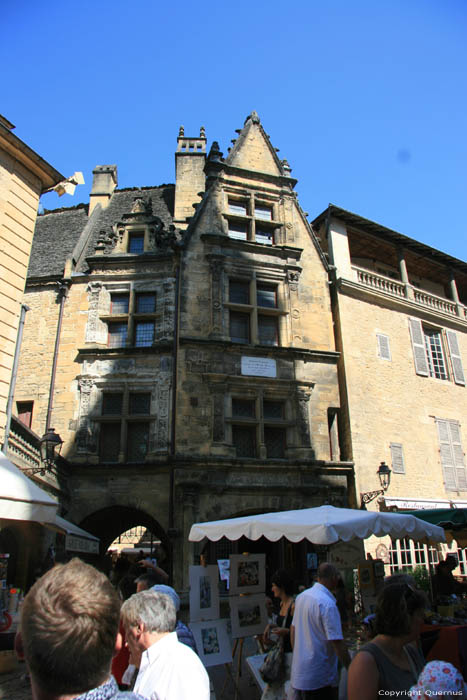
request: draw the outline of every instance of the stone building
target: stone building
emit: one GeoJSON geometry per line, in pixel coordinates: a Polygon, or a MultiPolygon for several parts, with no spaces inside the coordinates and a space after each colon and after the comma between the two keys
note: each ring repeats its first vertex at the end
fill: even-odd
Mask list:
{"type": "Polygon", "coordinates": [[[45,190],[53,187],[65,178],[13,133],[15,126],[0,114],[0,311],[0,442],[3,443],[6,417],[6,410],[18,330],[21,314],[21,305],[25,284],[40,194],[45,190]]]}
{"type": "MultiPolygon", "coordinates": [[[[178,587],[186,585],[187,568],[199,554],[186,538],[193,522],[239,515],[332,503],[344,506],[353,495],[353,468],[347,447],[340,453],[338,429],[339,393],[327,260],[298,202],[288,161],[280,161],[256,113],[250,115],[225,159],[216,141],[207,154],[204,128],[198,137],[187,137],[181,127],[177,143],[175,185],[117,190],[117,166],[96,167],[89,205],[44,213],[37,222],[25,300],[31,310],[27,317],[16,397],[18,409],[26,403],[31,407],[31,428],[40,434],[50,410],[53,425],[65,442],[62,452],[69,465],[67,516],[101,538],[104,548],[122,532],[135,525],[146,525],[160,540],[178,587]],[[56,367],[54,382],[50,382],[52,365],[56,367]]],[[[255,546],[271,555],[270,565],[295,567],[298,577],[308,544],[274,546],[260,541],[255,546]]],[[[208,554],[212,558],[246,546],[242,542],[213,544],[208,554]]]]}
{"type": "MultiPolygon", "coordinates": [[[[332,266],[332,292],[341,393],[341,441],[347,458],[354,460],[357,494],[380,489],[376,471],[382,460],[393,470],[387,493],[367,507],[400,510],[443,507],[467,507],[467,481],[465,451],[467,444],[467,397],[465,377],[467,358],[467,264],[405,236],[332,205],[312,222],[332,266]]],[[[427,561],[428,554],[424,546],[407,540],[392,542],[388,538],[377,552],[394,566],[408,566],[427,561]]],[[[459,573],[467,575],[465,549],[459,551],[462,563],[459,573]]]]}

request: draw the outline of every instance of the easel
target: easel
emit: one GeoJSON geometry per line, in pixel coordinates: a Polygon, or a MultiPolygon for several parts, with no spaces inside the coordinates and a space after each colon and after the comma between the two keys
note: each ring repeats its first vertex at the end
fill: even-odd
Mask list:
{"type": "MultiPolygon", "coordinates": [[[[242,656],[243,652],[244,638],[237,638],[234,642],[232,653],[232,663],[228,663],[224,664],[227,676],[229,676],[235,688],[234,700],[242,696],[241,695],[239,687],[239,682],[242,672],[242,656]],[[234,667],[237,651],[238,649],[238,657],[236,661],[236,667],[235,678],[232,669],[234,667]]],[[[226,686],[228,678],[226,677],[221,693],[220,700],[222,699],[226,686]]]]}

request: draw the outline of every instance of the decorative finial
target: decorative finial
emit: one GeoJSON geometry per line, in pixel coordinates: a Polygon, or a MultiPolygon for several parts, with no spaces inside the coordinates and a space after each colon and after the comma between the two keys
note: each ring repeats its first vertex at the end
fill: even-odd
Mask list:
{"type": "Polygon", "coordinates": [[[291,172],[292,171],[288,162],[287,159],[283,159],[281,162],[283,172],[285,176],[290,176],[291,172]]]}
{"type": "Polygon", "coordinates": [[[206,138],[205,128],[206,127],[202,126],[200,128],[200,138],[206,138]]]}
{"type": "Polygon", "coordinates": [[[179,138],[184,137],[184,127],[182,124],[179,129],[179,138]]]}
{"type": "Polygon", "coordinates": [[[249,119],[250,120],[253,122],[251,123],[260,124],[260,119],[258,113],[254,110],[253,110],[250,115],[248,115],[245,121],[245,125],[249,119]]]}
{"type": "Polygon", "coordinates": [[[219,144],[216,140],[212,144],[211,148],[208,155],[208,160],[211,161],[220,161],[222,158],[222,153],[220,150],[219,144]]]}

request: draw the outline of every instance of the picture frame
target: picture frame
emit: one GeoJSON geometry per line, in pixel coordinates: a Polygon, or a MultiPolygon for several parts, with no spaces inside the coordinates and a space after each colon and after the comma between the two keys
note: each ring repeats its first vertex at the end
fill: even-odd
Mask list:
{"type": "Polygon", "coordinates": [[[231,629],[232,639],[240,638],[252,636],[263,633],[268,621],[266,606],[266,597],[264,593],[261,594],[252,594],[230,597],[231,629]]]}
{"type": "Polygon", "coordinates": [[[189,626],[194,636],[196,642],[198,654],[205,667],[220,665],[227,663],[232,663],[232,650],[228,630],[231,621],[227,619],[205,620],[204,621],[190,622],[189,626]]]}
{"type": "Polygon", "coordinates": [[[217,620],[220,616],[219,593],[219,573],[217,565],[211,565],[207,566],[190,566],[189,571],[189,575],[190,591],[189,595],[190,621],[217,620]]]}
{"type": "Polygon", "coordinates": [[[237,595],[245,593],[265,593],[265,554],[232,554],[230,557],[230,582],[229,595],[237,595]]]}

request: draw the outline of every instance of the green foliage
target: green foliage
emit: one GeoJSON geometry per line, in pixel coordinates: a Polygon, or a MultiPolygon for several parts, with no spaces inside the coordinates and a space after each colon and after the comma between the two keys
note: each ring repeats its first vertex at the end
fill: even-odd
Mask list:
{"type": "Polygon", "coordinates": [[[411,569],[404,569],[404,573],[409,574],[413,577],[416,583],[417,588],[424,591],[428,594],[430,593],[430,576],[426,566],[419,565],[411,569]]]}

